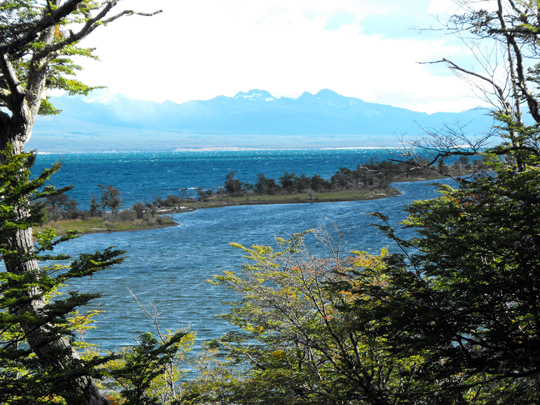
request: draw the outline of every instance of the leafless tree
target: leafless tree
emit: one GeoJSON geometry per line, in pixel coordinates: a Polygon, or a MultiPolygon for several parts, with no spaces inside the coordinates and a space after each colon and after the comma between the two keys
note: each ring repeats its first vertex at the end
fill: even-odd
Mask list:
{"type": "Polygon", "coordinates": [[[538,91],[540,68],[539,60],[538,32],[540,28],[540,3],[536,1],[516,0],[453,0],[460,7],[460,11],[446,19],[438,18],[446,33],[460,38],[470,51],[476,63],[475,68],[465,67],[450,59],[445,58],[425,63],[445,65],[469,84],[473,91],[491,107],[487,110],[495,120],[494,126],[481,134],[472,135],[466,132],[466,124],[449,125],[439,129],[424,128],[426,136],[407,145],[403,153],[411,163],[418,164],[418,148],[431,156],[422,166],[435,166],[449,157],[458,155],[465,156],[479,155],[488,151],[493,154],[501,156],[513,151],[516,170],[523,171],[523,163],[520,157],[520,153],[540,155],[538,129],[540,118],[538,91]]]}

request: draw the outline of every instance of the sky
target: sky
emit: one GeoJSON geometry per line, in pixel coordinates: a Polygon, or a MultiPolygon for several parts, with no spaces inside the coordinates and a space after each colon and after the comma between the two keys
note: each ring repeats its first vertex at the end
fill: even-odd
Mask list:
{"type": "Polygon", "coordinates": [[[443,64],[429,65],[417,63],[439,60],[443,57],[468,63],[467,50],[459,40],[440,31],[425,31],[416,28],[438,27],[435,15],[444,18],[456,11],[458,7],[450,0],[135,0],[123,0],[116,10],[129,9],[147,12],[163,9],[162,13],[153,17],[131,16],[99,28],[83,42],[84,46],[95,48],[101,62],[81,60],[84,70],[78,77],[91,86],[107,86],[112,93],[123,94],[130,98],[162,102],[168,99],[178,103],[194,100],[206,100],[221,95],[230,96],[253,89],[267,90],[275,97],[298,97],[305,91],[315,93],[322,89],[330,89],[345,96],[430,113],[441,111],[458,112],[482,105],[465,83],[451,73],[443,64]]]}

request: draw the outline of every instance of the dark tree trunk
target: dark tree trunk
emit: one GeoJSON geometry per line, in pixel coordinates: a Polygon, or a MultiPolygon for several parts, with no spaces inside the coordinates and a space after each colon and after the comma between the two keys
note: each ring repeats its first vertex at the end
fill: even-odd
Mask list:
{"type": "MultiPolygon", "coordinates": [[[[79,11],[84,4],[83,0],[49,0],[45,2],[30,2],[35,7],[41,7],[43,15],[25,20],[25,12],[13,18],[22,18],[24,32],[19,28],[15,29],[16,35],[7,40],[3,37],[0,43],[0,104],[11,113],[0,112],[0,152],[11,144],[11,154],[20,154],[24,152],[24,145],[29,139],[44,95],[51,64],[56,58],[68,55],[66,48],[75,45],[98,27],[114,21],[122,17],[135,14],[149,16],[159,13],[140,13],[130,10],[124,10],[115,15],[107,17],[109,12],[118,4],[119,0],[110,0],[94,4],[93,11],[79,11]],[[78,11],[78,18],[86,18],[85,23],[75,22],[80,20],[67,18],[78,11]],[[20,67],[24,57],[24,67],[21,74],[20,67]],[[66,24],[74,29],[66,29],[66,24]],[[39,43],[38,47],[31,46],[39,43]]],[[[49,362],[53,359],[57,367],[67,369],[74,359],[78,359],[78,354],[62,336],[51,336],[52,330],[47,324],[37,329],[22,325],[30,346],[40,359],[49,362]],[[64,357],[54,357],[53,353],[59,349],[64,349],[64,357]]],[[[34,253],[32,229],[18,230],[8,243],[10,248],[20,254],[4,257],[7,271],[16,274],[22,274],[39,271],[37,260],[27,258],[34,253]]],[[[109,403],[88,377],[73,377],[71,387],[84,394],[85,403],[66,398],[70,405],[104,405],[109,403]]],[[[45,304],[39,291],[27,291],[28,303],[23,309],[12,309],[39,315],[45,304]]],[[[23,218],[28,215],[27,202],[23,201],[17,207],[19,218],[23,218]]],[[[0,163],[6,158],[0,154],[0,163]]],[[[16,10],[23,6],[14,5],[16,10]]]]}
{"type": "MultiPolygon", "coordinates": [[[[45,363],[51,363],[60,369],[65,369],[75,360],[80,360],[78,353],[72,348],[67,339],[60,336],[51,336],[52,332],[48,325],[43,325],[37,328],[30,324],[22,324],[21,327],[25,334],[29,345],[35,354],[45,363]],[[64,353],[62,358],[57,356],[59,352],[64,353]]],[[[28,255],[32,255],[34,251],[32,228],[16,230],[15,235],[11,237],[8,243],[10,250],[19,254],[3,257],[7,271],[14,274],[21,274],[40,271],[37,259],[28,259],[28,255]]],[[[0,146],[4,149],[10,143],[13,154],[19,154],[24,152],[24,141],[29,138],[31,127],[23,117],[10,117],[4,113],[0,113],[0,146]]],[[[74,377],[69,383],[73,389],[73,393],[80,393],[72,398],[65,398],[69,405],[81,405],[81,393],[84,398],[84,405],[109,405],[109,401],[102,395],[92,379],[86,376],[74,377]]],[[[34,289],[27,292],[29,300],[27,304],[21,308],[13,309],[18,313],[28,313],[34,315],[39,315],[46,303],[38,290],[34,289]]],[[[16,209],[19,218],[24,218],[28,216],[27,202],[22,201],[16,209]]],[[[5,160],[5,156],[1,156],[1,161],[5,160]]]]}

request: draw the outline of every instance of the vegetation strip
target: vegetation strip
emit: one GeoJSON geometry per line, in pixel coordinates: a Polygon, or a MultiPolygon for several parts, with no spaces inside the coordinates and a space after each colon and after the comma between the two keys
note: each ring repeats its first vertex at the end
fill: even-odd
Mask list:
{"type": "Polygon", "coordinates": [[[235,172],[227,174],[224,185],[216,190],[196,189],[197,195],[189,195],[186,189],[181,190],[181,195],[169,195],[165,200],[157,196],[152,203],[136,202],[131,208],[119,211],[123,203],[120,191],[111,185],[98,185],[102,196],[92,196],[89,211],[77,210],[78,202],[70,198],[63,192],[43,199],[47,221],[35,230],[42,231],[51,227],[60,235],[66,234],[69,230],[76,229],[84,234],[93,233],[131,231],[162,228],[176,225],[171,214],[203,209],[248,205],[312,203],[370,200],[396,196],[401,193],[391,186],[391,182],[410,181],[419,181],[469,174],[483,168],[482,160],[476,160],[471,163],[466,157],[462,157],[450,166],[440,165],[434,171],[432,167],[419,168],[403,162],[397,163],[389,161],[378,162],[372,161],[363,165],[357,165],[356,169],[341,168],[328,180],[316,175],[309,177],[303,174],[299,178],[293,173],[286,172],[277,181],[258,173],[257,184],[243,183],[235,177],[235,172]]]}

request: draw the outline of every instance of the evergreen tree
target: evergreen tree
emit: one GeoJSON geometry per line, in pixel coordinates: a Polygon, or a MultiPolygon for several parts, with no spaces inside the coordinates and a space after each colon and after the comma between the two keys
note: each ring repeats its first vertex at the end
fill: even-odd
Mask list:
{"type": "MultiPolygon", "coordinates": [[[[140,14],[127,10],[111,16],[111,12],[120,0],[108,0],[100,2],[80,0],[50,0],[44,1],[19,0],[0,2],[0,105],[3,109],[0,113],[0,149],[14,155],[24,154],[24,144],[29,140],[37,114],[55,114],[59,112],[46,100],[46,90],[51,89],[63,89],[72,94],[87,94],[91,88],[72,78],[80,68],[70,57],[79,56],[95,58],[91,49],[79,48],[78,43],[100,26],[105,25],[127,15],[140,14]]],[[[17,253],[4,255],[7,272],[15,276],[40,273],[33,243],[31,226],[21,226],[10,232],[6,247],[7,251],[17,253]]],[[[52,336],[53,341],[60,342],[66,347],[61,358],[48,340],[56,328],[45,325],[36,329],[32,324],[22,326],[26,333],[33,331],[26,340],[39,359],[47,364],[49,357],[55,359],[56,369],[69,369],[71,363],[77,360],[67,341],[52,336]]],[[[71,384],[76,392],[80,387],[85,394],[85,400],[70,403],[105,404],[109,402],[99,393],[89,377],[75,373],[72,377],[71,384]]],[[[24,308],[30,317],[38,315],[46,305],[43,295],[30,290],[25,293],[29,299],[24,308]]],[[[23,194],[10,209],[23,223],[28,223],[29,205],[23,194]]],[[[0,160],[8,159],[8,155],[1,155],[0,160]]]]}
{"type": "MultiPolygon", "coordinates": [[[[369,298],[376,304],[367,311],[359,303],[351,302],[342,308],[357,319],[355,329],[370,323],[376,323],[375,333],[387,342],[389,352],[405,357],[420,356],[428,366],[419,377],[416,393],[404,399],[429,403],[537,403],[540,390],[538,356],[540,348],[540,232],[540,158],[539,131],[540,117],[537,93],[539,66],[536,61],[537,33],[540,26],[540,4],[536,1],[499,1],[480,3],[469,1],[459,2],[463,12],[450,17],[446,28],[458,34],[467,32],[485,42],[493,41],[493,49],[504,54],[506,76],[497,73],[500,66],[491,63],[493,70],[481,73],[466,69],[447,59],[440,60],[461,74],[478,80],[485,96],[497,107],[491,112],[498,123],[491,134],[472,139],[460,130],[439,131],[415,145],[432,154],[430,162],[412,162],[419,167],[441,164],[447,157],[481,155],[487,160],[488,172],[468,179],[458,179],[457,187],[439,186],[441,196],[432,200],[415,202],[408,209],[409,215],[403,226],[417,228],[419,236],[410,240],[399,240],[383,214],[376,214],[384,223],[380,228],[400,246],[402,253],[389,256],[385,273],[389,281],[385,286],[362,285],[351,282],[336,282],[333,288],[369,298]],[[485,141],[496,138],[499,144],[489,146],[485,141]]],[[[412,148],[408,157],[415,157],[412,148]]]]}
{"type": "Polygon", "coordinates": [[[33,271],[11,272],[0,272],[0,403],[11,404],[53,403],[62,397],[69,404],[80,404],[87,401],[85,389],[91,382],[90,377],[101,376],[96,366],[107,361],[107,357],[94,356],[83,360],[71,344],[75,341],[74,330],[77,326],[70,320],[78,308],[100,295],[74,292],[65,293],[58,297],[58,289],[71,279],[89,276],[122,261],[121,252],[109,249],[91,254],[82,254],[68,265],[62,263],[72,258],[65,255],[55,255],[51,253],[57,244],[76,237],[75,231],[57,239],[52,229],[36,235],[38,243],[32,251],[13,245],[13,238],[20,232],[40,224],[43,219],[43,206],[38,202],[67,190],[55,190],[51,187],[43,187],[46,180],[60,168],[58,164],[45,171],[34,179],[30,181],[30,169],[35,159],[35,154],[13,154],[7,150],[5,162],[0,165],[0,254],[5,263],[12,266],[30,261],[40,262],[45,265],[33,271]],[[36,301],[41,304],[36,308],[36,301]]]}

